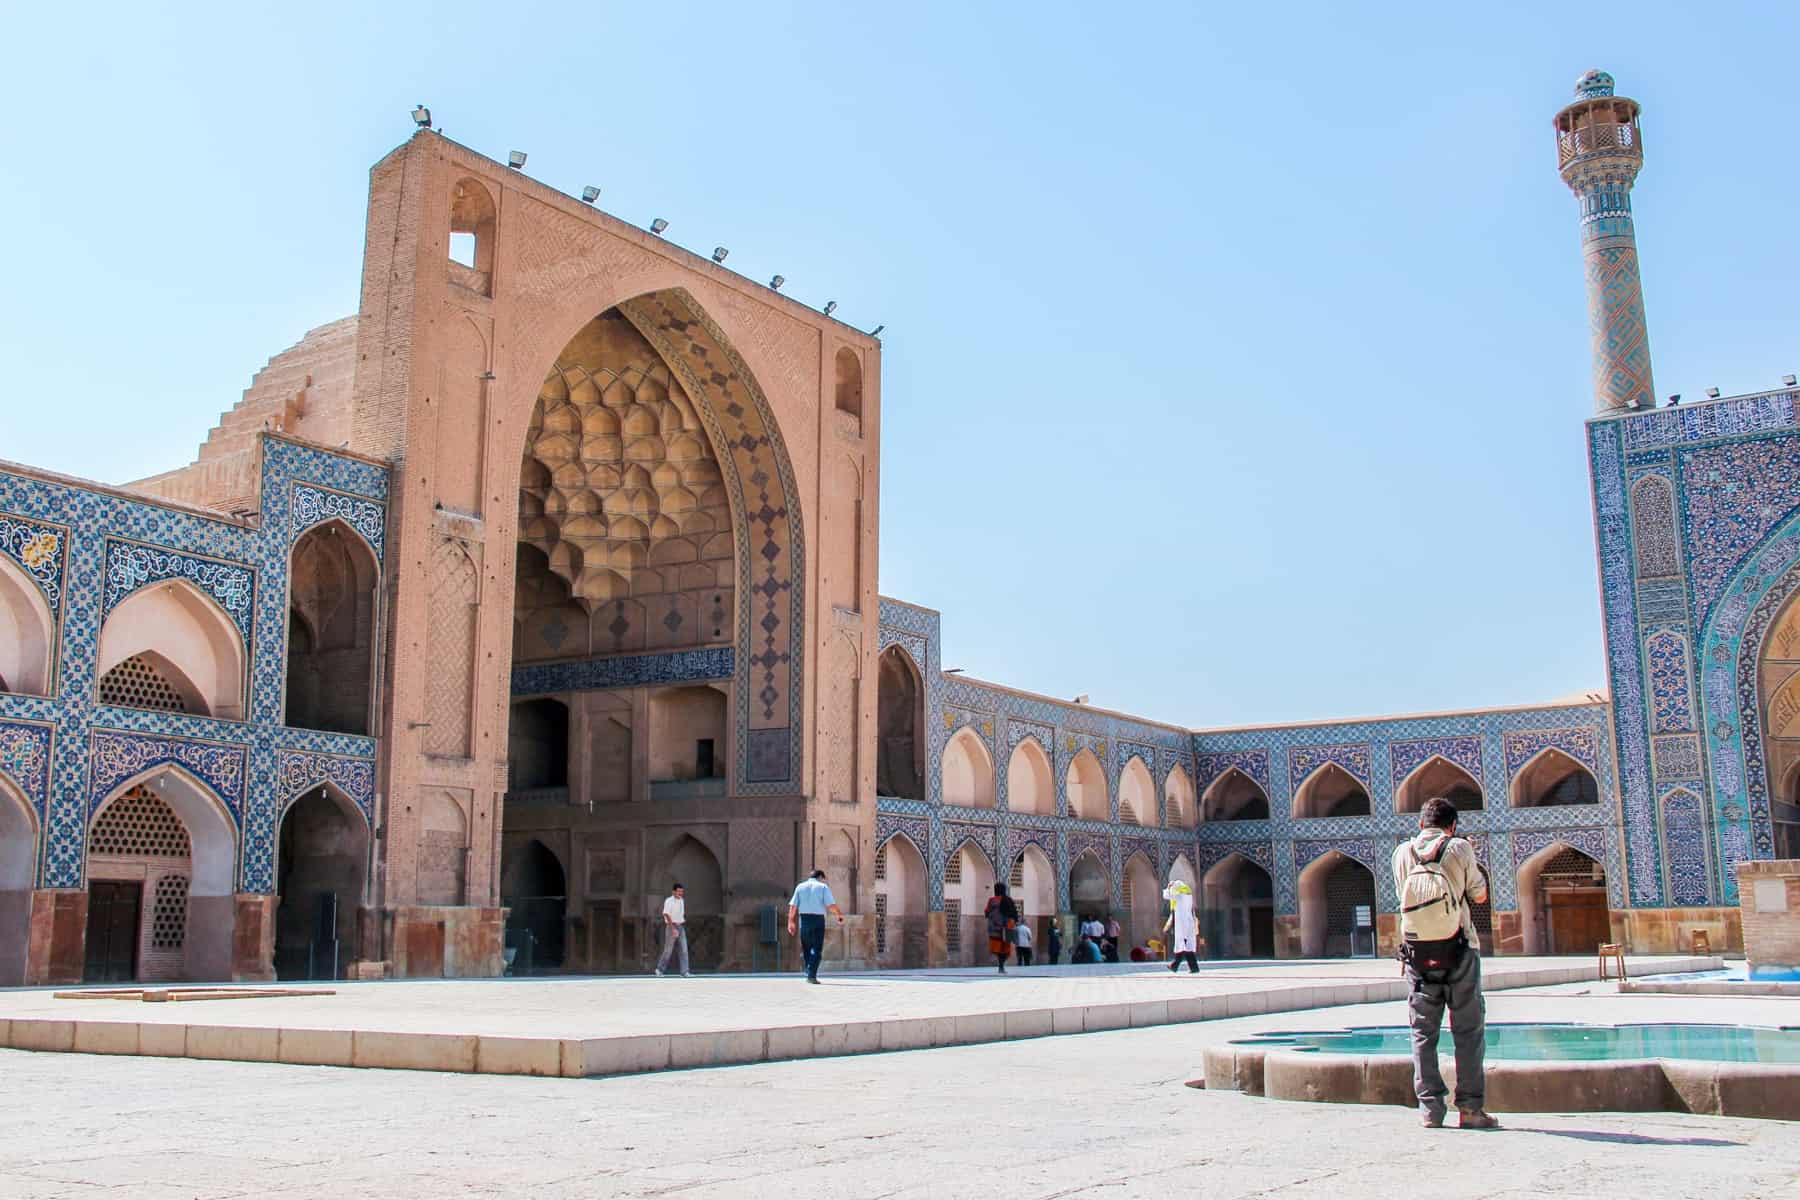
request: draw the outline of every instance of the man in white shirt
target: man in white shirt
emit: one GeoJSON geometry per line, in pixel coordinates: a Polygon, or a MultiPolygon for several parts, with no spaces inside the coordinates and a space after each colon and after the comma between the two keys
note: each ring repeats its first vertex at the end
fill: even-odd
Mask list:
{"type": "Polygon", "coordinates": [[[819,984],[818,973],[822,953],[826,912],[836,915],[839,925],[844,924],[845,918],[826,881],[826,871],[816,870],[798,885],[789,903],[787,925],[790,935],[798,935],[802,948],[804,969],[808,983],[819,984]]]}
{"type": "Polygon", "coordinates": [[[1015,927],[1014,932],[1018,963],[1022,967],[1030,967],[1033,962],[1033,936],[1030,921],[1022,916],[1015,927]]]}
{"type": "Polygon", "coordinates": [[[679,948],[679,962],[681,976],[690,976],[688,947],[685,930],[685,890],[681,883],[677,882],[672,885],[671,894],[665,899],[662,909],[664,944],[655,971],[656,976],[663,976],[673,953],[679,948]]]}

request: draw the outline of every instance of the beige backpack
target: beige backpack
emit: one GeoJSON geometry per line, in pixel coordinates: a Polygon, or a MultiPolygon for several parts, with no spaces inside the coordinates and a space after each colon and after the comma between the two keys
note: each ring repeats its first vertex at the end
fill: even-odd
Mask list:
{"type": "Polygon", "coordinates": [[[1416,845],[1409,845],[1407,851],[1411,864],[1403,880],[1400,892],[1400,925],[1403,939],[1416,942],[1442,942],[1456,938],[1461,930],[1461,898],[1444,871],[1442,860],[1452,839],[1446,835],[1441,837],[1427,854],[1421,855],[1416,845]]]}

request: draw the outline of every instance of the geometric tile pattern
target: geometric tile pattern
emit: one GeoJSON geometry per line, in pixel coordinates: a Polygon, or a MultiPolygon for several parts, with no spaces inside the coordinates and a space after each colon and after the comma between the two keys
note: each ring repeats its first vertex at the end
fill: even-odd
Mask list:
{"type": "Polygon", "coordinates": [[[1372,787],[1370,763],[1372,747],[1367,743],[1297,747],[1289,754],[1289,776],[1291,788],[1297,792],[1303,782],[1321,767],[1328,763],[1336,765],[1366,787],[1372,787]]]}
{"type": "Polygon", "coordinates": [[[1395,741],[1390,745],[1391,777],[1396,794],[1405,779],[1417,768],[1434,757],[1440,757],[1468,772],[1472,778],[1479,780],[1482,773],[1482,749],[1479,737],[1464,736],[1448,738],[1407,740],[1395,741]]]}
{"type": "Polygon", "coordinates": [[[11,781],[32,808],[39,824],[43,823],[48,798],[52,731],[49,725],[0,720],[0,773],[11,781]]]}
{"type": "Polygon", "coordinates": [[[0,554],[12,559],[37,585],[42,592],[54,619],[60,615],[64,569],[66,560],[67,531],[63,526],[0,513],[0,554]]]}
{"type": "Polygon", "coordinates": [[[1705,829],[1701,799],[1687,788],[1678,788],[1663,797],[1664,862],[1668,877],[1670,902],[1677,905],[1702,905],[1708,903],[1711,891],[1708,880],[1705,829]]]}
{"type": "Polygon", "coordinates": [[[1593,771],[1599,772],[1599,731],[1593,727],[1567,727],[1559,729],[1531,730],[1506,734],[1503,739],[1507,775],[1509,783],[1529,761],[1546,749],[1554,748],[1561,751],[1593,771]]]}
{"type": "MultiPolygon", "coordinates": [[[[60,589],[55,696],[48,699],[0,694],[0,722],[10,729],[25,721],[50,730],[47,783],[42,789],[43,848],[38,870],[39,887],[81,887],[91,812],[131,777],[164,765],[180,768],[213,793],[238,827],[241,842],[239,890],[267,894],[273,891],[273,850],[280,810],[277,753],[283,747],[374,761],[376,740],[279,726],[284,689],[288,608],[288,558],[293,529],[290,506],[300,484],[363,502],[338,515],[375,547],[381,546],[389,483],[385,467],[264,433],[262,448],[261,512],[248,521],[211,515],[111,489],[0,469],[0,511],[13,520],[55,526],[61,533],[60,589]],[[95,671],[100,627],[106,613],[132,591],[156,579],[187,578],[226,610],[243,635],[249,661],[244,720],[229,721],[178,713],[116,707],[95,703],[95,671]]],[[[30,781],[14,779],[31,796],[30,781]]]]}
{"type": "Polygon", "coordinates": [[[1653,733],[1681,732],[1692,728],[1692,699],[1686,639],[1681,632],[1659,628],[1644,639],[1651,696],[1652,728],[1653,733]]]}

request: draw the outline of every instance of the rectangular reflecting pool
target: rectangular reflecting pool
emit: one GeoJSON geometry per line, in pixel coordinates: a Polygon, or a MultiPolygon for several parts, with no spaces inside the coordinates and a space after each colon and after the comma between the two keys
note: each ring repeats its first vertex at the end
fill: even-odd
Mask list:
{"type": "MultiPolygon", "coordinates": [[[[1486,1029],[1488,1059],[1515,1061],[1591,1061],[1657,1058],[1775,1064],[1800,1064],[1800,1029],[1698,1024],[1637,1024],[1616,1026],[1544,1023],[1490,1023],[1486,1029]]],[[[1411,1034],[1408,1028],[1383,1026],[1331,1031],[1301,1031],[1269,1033],[1231,1043],[1237,1045],[1349,1054],[1411,1056],[1411,1034]]],[[[1446,1024],[1440,1039],[1440,1054],[1453,1055],[1452,1036],[1446,1024]]]]}

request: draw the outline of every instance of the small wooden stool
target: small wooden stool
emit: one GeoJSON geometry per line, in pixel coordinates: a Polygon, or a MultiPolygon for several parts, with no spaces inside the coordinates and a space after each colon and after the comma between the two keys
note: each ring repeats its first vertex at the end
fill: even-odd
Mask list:
{"type": "Polygon", "coordinates": [[[1690,945],[1691,953],[1697,956],[1711,956],[1709,933],[1704,930],[1695,929],[1690,932],[1690,945]]]}
{"type": "Polygon", "coordinates": [[[1606,981],[1612,977],[1608,961],[1616,962],[1618,980],[1622,982],[1627,978],[1623,944],[1615,943],[1603,943],[1598,946],[1599,976],[1601,981],[1606,981]]]}

